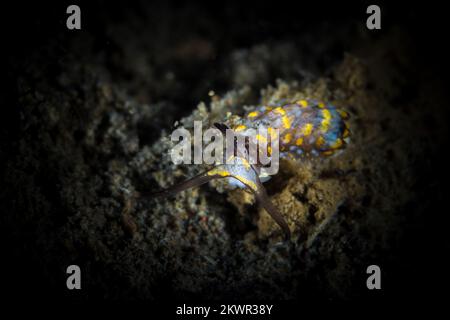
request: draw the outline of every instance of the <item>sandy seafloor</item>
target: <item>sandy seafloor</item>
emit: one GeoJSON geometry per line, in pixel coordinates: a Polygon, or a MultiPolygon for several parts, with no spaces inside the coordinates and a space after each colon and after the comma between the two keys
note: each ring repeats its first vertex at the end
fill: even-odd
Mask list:
{"type": "Polygon", "coordinates": [[[45,286],[43,297],[80,300],[105,299],[173,299],[206,300],[241,299],[343,301],[418,296],[438,279],[448,265],[443,262],[448,249],[445,230],[448,210],[439,207],[445,197],[445,154],[448,135],[446,88],[439,73],[439,43],[410,26],[420,10],[412,11],[397,19],[398,10],[388,11],[382,31],[367,31],[356,6],[342,17],[334,17],[330,8],[320,16],[313,5],[308,13],[283,15],[289,8],[269,13],[267,7],[248,14],[250,7],[183,5],[179,6],[138,4],[126,9],[117,5],[105,10],[101,3],[86,9],[82,32],[64,30],[65,16],[52,12],[43,20],[28,22],[32,29],[13,39],[7,70],[8,81],[4,103],[10,107],[2,118],[2,188],[1,199],[5,211],[1,216],[7,270],[24,276],[15,280],[9,295],[33,294],[45,286]],[[133,191],[154,191],[190,177],[205,168],[197,166],[175,166],[168,155],[169,137],[177,122],[189,127],[194,120],[203,120],[205,127],[224,118],[228,111],[238,115],[259,105],[307,97],[327,101],[350,111],[351,142],[343,153],[335,158],[304,161],[283,160],[279,174],[265,184],[271,199],[288,222],[293,235],[291,244],[279,244],[283,236],[278,226],[247,192],[212,183],[168,198],[145,198],[133,203],[130,210],[124,210],[133,191]],[[83,290],[75,295],[64,290],[66,266],[75,263],[83,269],[83,290]],[[372,264],[380,265],[383,276],[381,293],[366,289],[366,267],[372,264]],[[429,60],[429,50],[436,52],[435,61],[429,60]],[[32,265],[33,276],[26,275],[32,265]],[[23,289],[28,282],[33,288],[23,289]]]}

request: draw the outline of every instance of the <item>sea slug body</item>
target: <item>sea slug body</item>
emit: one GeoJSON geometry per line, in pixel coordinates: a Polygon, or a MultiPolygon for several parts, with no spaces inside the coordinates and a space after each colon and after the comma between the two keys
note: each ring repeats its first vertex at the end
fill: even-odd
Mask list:
{"type": "MultiPolygon", "coordinates": [[[[350,131],[348,124],[349,114],[345,111],[341,110],[330,104],[311,100],[300,100],[295,102],[276,106],[264,106],[258,107],[248,113],[243,117],[234,117],[232,121],[226,120],[222,123],[214,124],[223,132],[227,129],[233,130],[234,134],[246,136],[254,133],[257,128],[263,126],[268,128],[268,137],[256,135],[256,140],[264,143],[268,139],[273,139],[272,131],[278,133],[279,142],[280,158],[288,158],[301,159],[305,157],[313,157],[320,158],[329,157],[337,154],[344,149],[349,142],[350,131]]],[[[197,176],[172,187],[158,192],[153,195],[166,195],[176,193],[192,187],[198,186],[214,179],[226,178],[233,185],[250,190],[266,210],[284,231],[286,240],[290,238],[290,230],[284,218],[270,200],[262,184],[268,177],[264,173],[263,165],[257,162],[250,164],[246,158],[237,153],[232,156],[236,159],[232,164],[226,163],[217,165],[213,168],[197,176]]],[[[266,153],[270,154],[272,150],[268,149],[266,153]]]]}

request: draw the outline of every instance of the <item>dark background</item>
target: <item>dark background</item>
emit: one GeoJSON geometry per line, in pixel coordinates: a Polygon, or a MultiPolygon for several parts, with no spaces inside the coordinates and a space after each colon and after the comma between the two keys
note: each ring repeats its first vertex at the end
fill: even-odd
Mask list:
{"type": "MultiPolygon", "coordinates": [[[[127,2],[90,1],[72,2],[80,5],[82,13],[82,31],[68,31],[65,26],[67,1],[59,1],[52,4],[17,2],[1,5],[2,63],[2,77],[4,81],[1,87],[0,106],[1,164],[16,159],[21,137],[21,107],[18,86],[19,78],[31,76],[23,71],[31,64],[41,60],[57,60],[69,54],[88,59],[97,54],[103,54],[112,71],[113,80],[123,84],[130,94],[143,95],[143,101],[147,98],[145,93],[134,91],[136,81],[127,69],[120,66],[114,58],[121,50],[109,37],[106,27],[116,24],[142,24],[143,29],[150,28],[163,30],[155,41],[175,41],[188,32],[199,35],[211,42],[215,52],[213,60],[187,62],[174,67],[180,68],[184,85],[173,92],[150,92],[157,99],[169,99],[186,107],[171,110],[172,118],[179,118],[188,114],[212,86],[218,91],[226,91],[230,85],[226,77],[215,75],[218,62],[236,48],[247,48],[258,43],[285,40],[294,42],[308,34],[331,37],[320,33],[322,25],[335,26],[337,31],[352,23],[365,23],[367,2],[310,1],[282,2],[208,2],[192,4],[178,2],[158,3],[137,2],[132,4],[127,2]],[[94,51],[84,56],[81,45],[86,37],[94,40],[94,51]],[[50,48],[47,56],[45,48],[50,48]]],[[[388,302],[416,300],[422,302],[445,299],[445,293],[440,294],[438,290],[448,288],[448,265],[445,261],[448,255],[448,205],[446,201],[448,162],[448,146],[441,145],[442,155],[431,160],[435,171],[430,177],[435,185],[436,197],[420,222],[420,233],[406,235],[397,253],[399,257],[391,275],[391,279],[397,279],[388,293],[365,297],[364,301],[378,300],[388,302]]],[[[37,227],[32,221],[16,218],[27,213],[13,210],[21,206],[10,204],[23,201],[12,192],[18,189],[1,184],[2,212],[0,237],[3,248],[1,255],[2,273],[1,289],[10,299],[18,301],[36,301],[52,299],[52,301],[85,301],[85,297],[69,296],[64,288],[65,274],[54,274],[37,263],[42,255],[34,246],[37,227]]],[[[448,40],[445,11],[438,2],[411,3],[412,2],[378,3],[382,8],[382,29],[369,35],[375,39],[390,31],[394,26],[408,33],[414,49],[409,53],[415,62],[415,74],[420,76],[422,70],[435,75],[445,85],[448,74],[448,51],[445,44],[448,40]]],[[[316,73],[326,72],[329,65],[342,59],[343,52],[352,47],[352,36],[350,32],[346,41],[336,41],[315,64],[316,73]]],[[[52,190],[54,180],[43,172],[35,176],[52,190]]],[[[109,279],[105,282],[106,288],[91,288],[90,297],[99,299],[107,288],[109,279]]],[[[50,78],[58,73],[49,62],[43,72],[50,78]]],[[[441,117],[448,117],[448,108],[443,108],[441,117]]],[[[2,169],[0,181],[7,174],[2,169]]],[[[36,161],[47,161],[42,157],[37,157],[36,161]]],[[[162,120],[161,128],[169,121],[162,120]]],[[[314,46],[314,36],[310,42],[314,46]]],[[[274,67],[274,77],[278,76],[274,67]]]]}

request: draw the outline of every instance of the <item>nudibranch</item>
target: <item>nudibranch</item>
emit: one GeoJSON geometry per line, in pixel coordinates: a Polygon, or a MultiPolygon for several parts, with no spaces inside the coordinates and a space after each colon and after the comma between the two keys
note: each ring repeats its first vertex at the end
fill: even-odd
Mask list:
{"type": "MultiPolygon", "coordinates": [[[[279,146],[279,158],[288,158],[301,159],[305,157],[325,158],[336,154],[343,150],[349,141],[350,130],[348,124],[349,113],[330,104],[311,100],[300,100],[293,103],[281,104],[277,106],[263,106],[256,108],[248,113],[243,117],[234,116],[231,122],[228,117],[223,123],[215,123],[216,127],[223,132],[227,129],[232,129],[235,135],[246,135],[249,131],[263,125],[270,131],[276,129],[279,146]]],[[[262,184],[268,177],[264,174],[263,165],[257,162],[250,164],[246,158],[237,153],[233,155],[237,160],[231,164],[220,164],[207,171],[179,184],[153,194],[156,195],[168,195],[201,185],[215,179],[227,178],[231,184],[251,191],[257,200],[282,229],[286,239],[290,239],[290,230],[284,218],[270,200],[262,184]]],[[[261,136],[256,139],[266,139],[261,136]]],[[[265,150],[270,154],[271,150],[265,150]]]]}

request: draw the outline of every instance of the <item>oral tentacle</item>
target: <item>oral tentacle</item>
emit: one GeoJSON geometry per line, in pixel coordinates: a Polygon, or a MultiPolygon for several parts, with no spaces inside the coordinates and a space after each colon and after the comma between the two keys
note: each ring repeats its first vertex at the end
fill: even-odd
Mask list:
{"type": "Polygon", "coordinates": [[[217,167],[202,173],[194,177],[184,181],[180,183],[153,193],[147,194],[147,196],[152,197],[163,197],[173,195],[188,189],[197,187],[215,179],[223,178],[225,177],[218,174],[213,173],[217,168],[217,167]]]}

